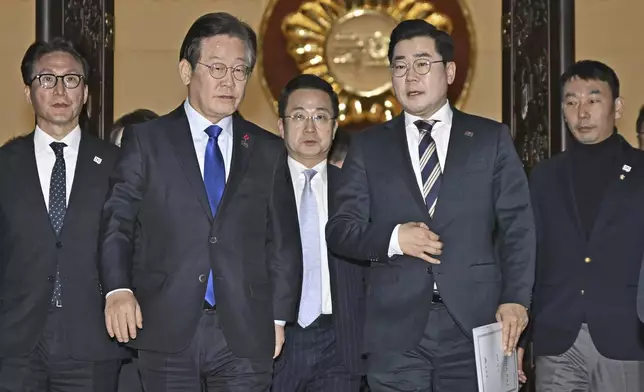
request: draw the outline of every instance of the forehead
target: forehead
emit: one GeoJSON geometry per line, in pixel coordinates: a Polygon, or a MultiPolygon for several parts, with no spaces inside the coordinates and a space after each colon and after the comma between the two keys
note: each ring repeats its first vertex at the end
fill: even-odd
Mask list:
{"type": "Polygon", "coordinates": [[[612,95],[610,87],[607,82],[602,81],[594,79],[589,80],[585,80],[577,77],[575,77],[565,83],[564,88],[564,95],[587,95],[591,94],[612,95]]]}
{"type": "Polygon", "coordinates": [[[290,94],[287,105],[287,110],[294,110],[299,108],[307,110],[324,110],[332,112],[332,106],[331,99],[327,93],[321,90],[304,88],[305,89],[297,89],[290,94]]]}
{"type": "Polygon", "coordinates": [[[76,59],[75,57],[68,53],[64,52],[53,52],[41,56],[35,63],[34,68],[37,73],[43,70],[60,71],[60,72],[73,71],[82,74],[83,68],[81,62],[76,59]]]}
{"type": "Polygon", "coordinates": [[[232,61],[239,60],[246,61],[246,47],[244,42],[239,38],[228,35],[216,35],[211,37],[205,38],[201,41],[201,60],[227,60],[232,61]]]}
{"type": "Polygon", "coordinates": [[[433,38],[425,36],[420,36],[409,39],[401,40],[395,45],[393,55],[395,57],[401,56],[407,58],[412,58],[421,54],[426,53],[433,57],[438,57],[435,40],[433,38]]]}

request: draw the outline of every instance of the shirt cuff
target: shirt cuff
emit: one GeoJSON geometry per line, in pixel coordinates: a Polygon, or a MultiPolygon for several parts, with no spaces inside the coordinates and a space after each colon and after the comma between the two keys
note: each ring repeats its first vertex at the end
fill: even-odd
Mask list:
{"type": "Polygon", "coordinates": [[[392,233],[389,244],[388,251],[388,257],[390,258],[395,255],[403,255],[403,253],[401,249],[399,244],[398,237],[399,229],[401,225],[399,223],[398,226],[397,224],[392,232],[392,233]]]}
{"type": "Polygon", "coordinates": [[[286,322],[281,320],[274,320],[274,324],[277,325],[281,326],[285,326],[286,322]]]}
{"type": "Polygon", "coordinates": [[[131,293],[133,293],[132,290],[126,288],[122,288],[120,289],[116,289],[111,291],[107,293],[105,297],[106,299],[111,295],[114,293],[121,291],[127,291],[131,293]]]}

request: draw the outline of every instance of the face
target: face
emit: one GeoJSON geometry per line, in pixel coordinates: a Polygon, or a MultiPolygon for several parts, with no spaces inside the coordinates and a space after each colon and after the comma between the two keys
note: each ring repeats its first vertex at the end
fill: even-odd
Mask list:
{"type": "Polygon", "coordinates": [[[292,92],[289,98],[285,112],[286,118],[277,120],[281,136],[284,138],[289,155],[297,161],[310,168],[326,159],[334,136],[337,129],[337,122],[329,119],[334,118],[331,100],[326,92],[314,89],[300,89],[292,92]]]}
{"type": "Polygon", "coordinates": [[[397,77],[392,74],[392,80],[395,96],[402,107],[407,113],[424,118],[428,118],[446,103],[448,87],[454,80],[456,69],[455,63],[451,62],[444,64],[440,62],[430,62],[443,60],[436,50],[435,40],[429,37],[414,37],[414,38],[398,42],[395,46],[392,60],[392,64],[407,64],[407,73],[401,77],[397,77]],[[416,61],[427,66],[427,62],[431,63],[430,71],[424,75],[418,73],[413,65],[416,61]]]}
{"type": "Polygon", "coordinates": [[[622,114],[623,104],[621,97],[613,99],[611,89],[606,82],[595,80],[586,80],[574,78],[564,84],[563,95],[563,111],[565,120],[574,136],[582,144],[596,144],[606,139],[613,133],[616,119],[620,118],[622,114]]]}
{"type": "MultiPolygon", "coordinates": [[[[77,126],[82,108],[87,101],[88,91],[84,78],[76,88],[68,88],[64,86],[63,80],[58,78],[55,87],[49,89],[42,87],[38,79],[34,80],[30,86],[26,86],[24,91],[27,99],[34,109],[39,127],[57,139],[63,137],[77,126]]],[[[52,74],[58,76],[71,74],[84,75],[82,64],[71,55],[64,52],[54,52],[42,56],[34,65],[33,77],[44,74],[52,74]]]]}
{"type": "Polygon", "coordinates": [[[240,81],[233,76],[232,68],[243,65],[249,66],[246,46],[243,41],[238,38],[225,35],[217,35],[202,40],[200,57],[199,62],[204,64],[198,64],[194,70],[187,60],[182,60],[179,67],[181,77],[184,84],[188,86],[188,94],[191,105],[201,114],[214,123],[234,113],[243,100],[248,79],[240,81]],[[216,79],[211,76],[208,66],[219,62],[229,68],[222,79],[216,79]]]}

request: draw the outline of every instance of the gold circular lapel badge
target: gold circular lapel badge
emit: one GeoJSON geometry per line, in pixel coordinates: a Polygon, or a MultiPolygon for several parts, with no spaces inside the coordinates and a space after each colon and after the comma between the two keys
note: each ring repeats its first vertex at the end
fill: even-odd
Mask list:
{"type": "Polygon", "coordinates": [[[460,0],[445,1],[441,0],[418,1],[408,0],[364,0],[357,2],[345,0],[271,0],[264,15],[260,29],[259,72],[263,87],[276,109],[276,101],[283,86],[293,77],[301,73],[314,74],[330,82],[340,99],[340,113],[339,122],[341,126],[358,129],[373,123],[387,121],[400,112],[400,108],[393,94],[387,54],[390,33],[400,21],[410,19],[424,19],[452,35],[455,42],[455,61],[458,69],[456,79],[447,92],[449,99],[457,107],[461,107],[465,100],[472,75],[474,59],[474,33],[468,11],[460,0]]]}

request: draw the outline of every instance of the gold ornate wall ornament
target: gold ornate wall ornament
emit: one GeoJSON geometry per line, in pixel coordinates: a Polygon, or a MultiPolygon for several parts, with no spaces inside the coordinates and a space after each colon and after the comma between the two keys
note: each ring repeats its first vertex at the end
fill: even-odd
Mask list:
{"type": "Polygon", "coordinates": [[[262,21],[259,68],[263,84],[271,99],[275,100],[284,84],[296,74],[305,73],[318,75],[330,83],[340,98],[340,125],[362,126],[391,119],[400,109],[391,89],[391,77],[387,55],[390,32],[400,21],[408,19],[424,19],[452,35],[456,43],[456,59],[459,76],[448,93],[451,101],[458,107],[463,103],[472,74],[474,51],[472,28],[467,11],[458,1],[447,2],[402,0],[364,0],[357,2],[345,0],[272,0],[262,21]]]}

